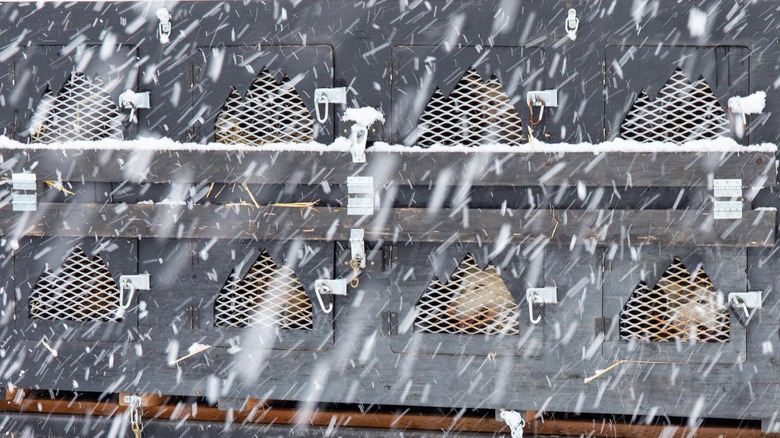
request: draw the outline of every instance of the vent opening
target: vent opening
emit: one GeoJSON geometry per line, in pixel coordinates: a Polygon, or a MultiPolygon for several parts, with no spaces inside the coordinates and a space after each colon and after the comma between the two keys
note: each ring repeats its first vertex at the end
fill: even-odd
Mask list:
{"type": "Polygon", "coordinates": [[[707,82],[701,77],[693,84],[679,67],[667,81],[653,101],[644,90],[640,92],[620,127],[620,138],[643,142],[666,142],[683,143],[688,141],[715,138],[729,135],[729,127],[726,113],[707,82]]]}
{"type": "Polygon", "coordinates": [[[694,341],[698,343],[724,343],[730,341],[730,315],[728,310],[719,298],[717,290],[701,267],[693,276],[679,258],[675,258],[652,290],[645,282],[640,282],[623,308],[620,314],[620,340],[656,341],[694,341]]]}
{"type": "Polygon", "coordinates": [[[243,97],[233,88],[216,120],[216,142],[226,144],[235,144],[260,145],[268,143],[287,143],[296,142],[303,143],[312,141],[314,136],[314,125],[311,115],[297,91],[286,75],[279,83],[265,67],[253,82],[243,97]]]}
{"type": "Polygon", "coordinates": [[[30,319],[88,321],[107,321],[116,322],[122,319],[119,313],[119,290],[102,258],[96,255],[91,261],[81,248],[76,248],[56,271],[51,272],[48,265],[33,289],[29,299],[29,315],[30,319]]]}
{"type": "Polygon", "coordinates": [[[48,86],[32,117],[31,125],[28,131],[30,143],[49,143],[75,141],[91,141],[103,139],[123,139],[122,128],[123,117],[109,95],[103,88],[103,81],[98,77],[91,79],[80,72],[73,72],[56,97],[48,86]]]}
{"type": "Polygon", "coordinates": [[[286,266],[278,267],[268,252],[263,251],[243,278],[239,278],[234,268],[215,301],[215,325],[227,327],[275,327],[298,330],[313,330],[313,309],[312,304],[302,285],[291,268],[286,266]]]}
{"type": "Polygon", "coordinates": [[[447,97],[437,88],[419,119],[416,130],[412,135],[412,142],[426,147],[437,144],[448,145],[504,144],[515,145],[523,143],[521,118],[500,83],[494,75],[486,83],[472,67],[463,77],[447,97]]]}
{"type": "Polygon", "coordinates": [[[469,253],[453,273],[448,283],[442,283],[436,278],[428,286],[416,305],[415,331],[429,333],[482,334],[519,334],[519,312],[517,304],[494,266],[490,265],[481,270],[469,253]]]}

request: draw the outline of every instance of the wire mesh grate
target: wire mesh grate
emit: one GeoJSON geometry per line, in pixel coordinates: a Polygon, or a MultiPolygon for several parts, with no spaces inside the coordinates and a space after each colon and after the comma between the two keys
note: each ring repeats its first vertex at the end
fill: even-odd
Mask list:
{"type": "Polygon", "coordinates": [[[623,308],[620,314],[620,338],[624,340],[655,341],[672,341],[677,339],[702,343],[722,343],[730,341],[730,315],[728,310],[719,298],[719,293],[701,267],[692,275],[679,258],[675,258],[654,288],[650,289],[646,283],[640,282],[623,308]]]}
{"type": "Polygon", "coordinates": [[[267,69],[263,69],[250,86],[243,98],[236,90],[232,89],[222,110],[216,119],[216,141],[225,144],[236,144],[259,145],[270,143],[309,142],[313,140],[314,124],[310,113],[293,85],[286,75],[279,83],[267,69]]]}
{"type": "Polygon", "coordinates": [[[490,265],[482,270],[469,253],[454,271],[449,283],[443,284],[437,278],[430,283],[416,305],[415,328],[417,332],[467,334],[519,334],[519,309],[513,297],[494,267],[490,265]]]}
{"type": "Polygon", "coordinates": [[[103,81],[98,77],[91,79],[80,72],[73,72],[56,97],[48,86],[32,117],[28,132],[32,143],[47,143],[77,141],[90,141],[104,139],[123,139],[122,128],[123,117],[109,95],[103,88],[103,81]]]}
{"type": "Polygon", "coordinates": [[[286,266],[278,267],[267,252],[263,251],[244,277],[240,279],[235,270],[231,272],[226,283],[215,300],[215,325],[229,327],[277,327],[286,329],[307,330],[313,329],[313,306],[302,285],[292,270],[286,266]]]}
{"type": "Polygon", "coordinates": [[[503,144],[515,145],[522,143],[522,122],[520,117],[500,83],[493,75],[486,83],[474,69],[469,69],[447,98],[437,88],[419,119],[414,135],[418,145],[427,146],[438,144],[446,145],[503,144]]]}
{"type": "Polygon", "coordinates": [[[706,81],[702,77],[693,84],[679,67],[660,90],[655,100],[651,100],[644,89],[640,92],[620,127],[620,137],[641,142],[651,142],[655,141],[681,143],[693,140],[707,139],[729,135],[729,127],[726,113],[706,81]]]}
{"type": "Polygon", "coordinates": [[[98,256],[90,260],[81,248],[76,248],[56,271],[51,272],[47,264],[41,277],[34,287],[30,296],[29,317],[33,319],[52,320],[97,321],[118,321],[122,319],[118,312],[119,308],[119,290],[102,258],[98,256]]]}

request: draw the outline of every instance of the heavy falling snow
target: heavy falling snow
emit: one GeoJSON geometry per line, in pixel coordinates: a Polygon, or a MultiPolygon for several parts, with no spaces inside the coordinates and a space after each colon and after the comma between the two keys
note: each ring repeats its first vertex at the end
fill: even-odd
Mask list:
{"type": "Polygon", "coordinates": [[[154,1],[0,2],[0,390],[0,434],[29,437],[254,436],[751,436],[780,432],[779,322],[776,182],[780,72],[778,5],[767,1],[580,0],[261,0],[192,2],[154,1]]]}

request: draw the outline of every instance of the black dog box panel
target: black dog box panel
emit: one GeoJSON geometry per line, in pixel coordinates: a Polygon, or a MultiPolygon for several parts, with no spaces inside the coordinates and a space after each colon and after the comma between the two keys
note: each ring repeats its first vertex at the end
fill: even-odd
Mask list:
{"type": "Polygon", "coordinates": [[[604,317],[610,321],[606,334],[603,352],[607,359],[635,359],[698,363],[708,361],[734,362],[745,358],[746,344],[746,330],[743,323],[729,308],[727,300],[729,292],[745,292],[747,288],[746,265],[746,250],[739,248],[660,248],[652,246],[640,248],[636,261],[629,258],[608,262],[609,269],[604,273],[604,317]]]}
{"type": "MultiPolygon", "coordinates": [[[[334,125],[341,109],[339,105],[329,104],[327,120],[323,123],[317,123],[314,91],[318,88],[329,88],[334,86],[333,54],[330,46],[233,46],[214,48],[202,47],[194,57],[192,66],[195,76],[195,84],[193,90],[193,121],[203,141],[214,141],[226,144],[242,144],[253,146],[274,143],[304,143],[315,141],[327,144],[333,140],[334,125]]],[[[326,110],[322,104],[320,110],[323,118],[326,110]]]]}
{"type": "MultiPolygon", "coordinates": [[[[533,356],[540,354],[544,325],[532,326],[525,296],[525,289],[545,284],[544,251],[531,257],[516,248],[495,254],[486,253],[486,248],[476,244],[454,245],[442,249],[430,244],[420,244],[413,247],[399,247],[398,266],[394,271],[390,310],[394,315],[395,329],[390,341],[393,352],[408,354],[463,354],[533,356]]],[[[542,310],[537,307],[533,310],[537,314],[542,310]]]]}
{"type": "Polygon", "coordinates": [[[84,239],[30,237],[20,240],[20,246],[14,257],[14,264],[16,291],[16,315],[17,325],[28,340],[48,339],[50,343],[89,340],[114,341],[132,338],[137,324],[136,313],[139,293],[132,293],[128,290],[119,291],[119,275],[135,275],[138,269],[136,241],[127,239],[84,239]]]}
{"type": "MultiPolygon", "coordinates": [[[[678,143],[689,141],[731,136],[731,125],[727,112],[727,100],[733,96],[746,96],[749,92],[749,48],[736,46],[693,47],[660,46],[654,47],[622,46],[611,45],[606,47],[605,122],[609,138],[622,138],[641,142],[660,141],[678,143]]],[[[746,135],[736,140],[747,144],[748,140],[746,135]]]]}
{"type": "MultiPolygon", "coordinates": [[[[333,343],[333,313],[323,314],[314,292],[314,281],[319,278],[331,278],[333,267],[333,253],[332,244],[294,242],[232,241],[161,240],[145,242],[141,248],[141,263],[152,275],[154,294],[149,296],[148,313],[140,322],[141,331],[178,342],[181,348],[194,343],[223,347],[293,349],[328,349],[333,343]],[[188,290],[187,295],[181,295],[180,290],[188,290]]],[[[332,296],[323,296],[326,306],[332,302],[332,296]]]]}
{"type": "Polygon", "coordinates": [[[17,114],[17,135],[21,140],[36,143],[47,143],[85,140],[90,141],[108,138],[119,139],[133,137],[137,124],[128,122],[128,114],[123,113],[118,106],[119,96],[127,90],[136,91],[138,83],[137,62],[137,50],[127,45],[117,45],[106,51],[106,45],[84,44],[63,46],[30,46],[13,58],[14,84],[11,102],[17,114]]]}
{"type": "Polygon", "coordinates": [[[524,96],[527,91],[542,90],[545,75],[539,74],[545,67],[544,49],[529,47],[485,47],[468,46],[449,51],[442,47],[420,46],[398,46],[393,48],[393,101],[391,121],[393,140],[408,145],[430,146],[435,144],[448,145],[508,144],[517,145],[527,141],[530,113],[524,96]]]}

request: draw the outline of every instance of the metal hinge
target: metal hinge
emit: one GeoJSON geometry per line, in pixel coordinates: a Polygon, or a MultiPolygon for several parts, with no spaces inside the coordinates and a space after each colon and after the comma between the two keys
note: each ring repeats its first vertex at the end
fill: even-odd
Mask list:
{"type": "Polygon", "coordinates": [[[713,215],[714,219],[741,219],[743,206],[742,202],[738,201],[714,201],[713,206],[713,215]]]}
{"type": "Polygon", "coordinates": [[[743,185],[741,179],[715,179],[713,182],[713,196],[716,198],[725,198],[732,199],[728,201],[720,200],[715,200],[713,204],[713,215],[714,219],[741,219],[743,207],[742,196],[742,189],[743,185]],[[735,201],[734,199],[740,199],[735,201]]]}
{"type": "Polygon", "coordinates": [[[371,215],[374,213],[374,184],[373,177],[348,177],[347,183],[348,187],[348,192],[347,215],[356,215],[360,216],[371,215]],[[353,195],[360,195],[358,196],[351,196],[353,195]]]}
{"type": "Polygon", "coordinates": [[[37,211],[37,176],[33,173],[12,173],[12,207],[13,211],[37,211]]]}

